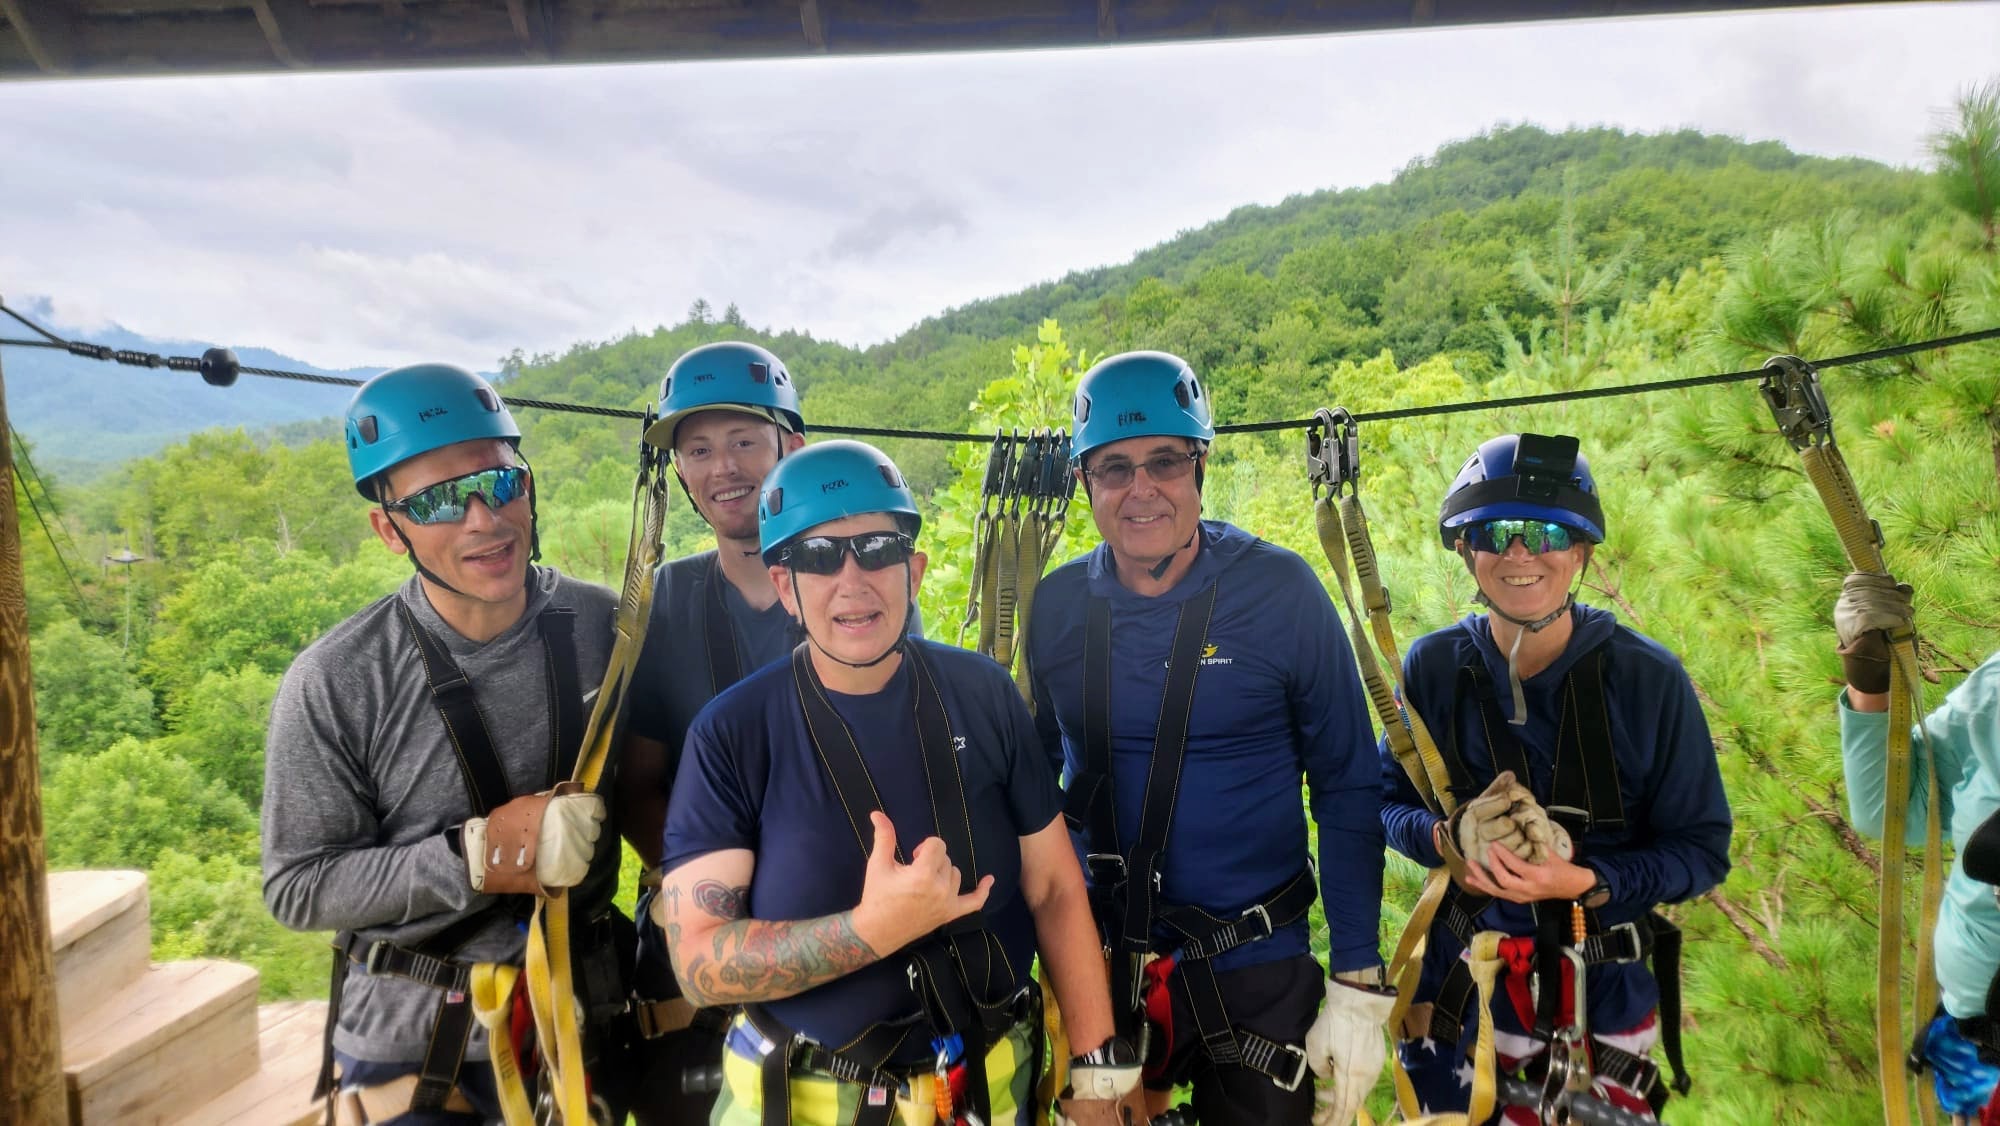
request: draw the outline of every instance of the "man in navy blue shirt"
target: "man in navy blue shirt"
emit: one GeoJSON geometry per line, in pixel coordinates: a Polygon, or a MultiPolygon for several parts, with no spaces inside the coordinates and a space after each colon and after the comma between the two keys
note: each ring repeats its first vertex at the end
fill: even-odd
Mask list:
{"type": "MultiPolygon", "coordinates": [[[[1499,1066],[1510,1071],[1533,1064],[1564,1031],[1587,1036],[1593,1094],[1629,1112],[1651,1118],[1666,1095],[1648,1052],[1665,1032],[1669,1058],[1678,1072],[1678,933],[1653,907],[1694,897],[1719,884],[1728,871],[1731,818],[1706,723],[1685,670],[1668,650],[1573,597],[1594,545],[1604,540],[1604,519],[1593,477],[1573,438],[1509,434],[1487,441],[1467,461],[1446,495],[1438,526],[1442,543],[1462,556],[1488,611],[1417,639],[1404,660],[1405,702],[1435,736],[1462,804],[1450,819],[1424,799],[1385,745],[1379,756],[1385,793],[1382,816],[1390,845],[1424,866],[1450,866],[1455,884],[1433,926],[1400,1053],[1424,1112],[1466,1111],[1472,1071],[1462,1065],[1479,1015],[1462,954],[1475,931],[1499,931],[1509,969],[1491,1004],[1499,1066]],[[1586,963],[1583,1021],[1574,1014],[1574,970],[1566,946],[1586,963]],[[1646,961],[1658,957],[1668,1000],[1646,961]],[[1590,937],[1573,941],[1579,921],[1590,937]]],[[[1534,1113],[1513,1106],[1504,1121],[1531,1124],[1534,1113]]]]}
{"type": "Polygon", "coordinates": [[[1139,1075],[1136,1055],[1116,1050],[1103,970],[1083,881],[1059,815],[1059,794],[1041,759],[1030,717],[1006,673],[984,656],[904,636],[907,617],[926,562],[912,542],[920,524],[913,498],[892,462],[863,443],[830,441],[789,456],[764,480],[759,537],[772,582],[808,638],[787,661],[755,672],[711,702],[691,727],[671,798],[664,844],[665,877],[656,910],[686,996],[699,1005],[744,1005],[727,1034],[715,1122],[729,1126],[918,1122],[1031,1123],[1041,1041],[1038,997],[1028,971],[1039,950],[1078,1048],[1062,1113],[1079,1126],[1113,1126],[1139,1075]]]}
{"type": "Polygon", "coordinates": [[[1377,1077],[1386,1053],[1381,1028],[1393,999],[1382,986],[1377,940],[1383,857],[1373,743],[1354,659],[1326,591],[1300,556],[1201,515],[1201,485],[1213,430],[1205,390],[1185,361],[1159,352],[1112,356],[1085,373],[1075,399],[1074,457],[1104,545],[1050,573],[1039,585],[1027,639],[1037,721],[1051,766],[1069,777],[1066,813],[1082,834],[1098,923],[1112,952],[1113,1005],[1123,1028],[1152,1027],[1146,1083],[1157,1114],[1175,1084],[1193,1083],[1193,1107],[1204,1126],[1349,1122],[1377,1077]],[[1330,942],[1329,978],[1309,952],[1307,914],[1316,893],[1300,779],[1309,784],[1330,942]],[[1317,1115],[1309,1071],[1335,1080],[1317,1115]]]}
{"type": "Polygon", "coordinates": [[[706,703],[747,673],[783,657],[793,645],[792,620],[782,607],[758,551],[757,498],[763,479],[783,457],[803,446],[805,429],[794,379],[783,362],[768,350],[748,343],[728,341],[698,346],[676,360],[663,378],[657,418],[644,440],[669,453],[684,493],[715,534],[715,549],[668,562],[659,567],[645,645],[634,677],[615,798],[625,835],[646,867],[639,913],[636,990],[644,1059],[633,1115],[642,1126],[663,1126],[707,1117],[713,1092],[686,1089],[680,1078],[691,1069],[714,1066],[721,1055],[721,1015],[696,1013],[679,992],[664,947],[647,911],[655,887],[669,790],[688,726],[706,703]]]}

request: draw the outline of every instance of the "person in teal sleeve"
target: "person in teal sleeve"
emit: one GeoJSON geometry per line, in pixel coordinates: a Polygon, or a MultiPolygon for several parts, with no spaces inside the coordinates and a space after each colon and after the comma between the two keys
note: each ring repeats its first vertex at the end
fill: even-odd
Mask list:
{"type": "MultiPolygon", "coordinates": [[[[2000,1002],[2000,899],[1996,899],[1996,851],[2000,851],[2000,653],[1973,670],[1913,731],[1914,760],[1909,794],[1896,797],[1908,804],[1906,843],[1921,845],[1929,823],[1927,758],[1937,772],[1938,815],[1956,848],[1933,941],[1943,1010],[1926,1030],[1918,1049],[1931,1068],[1940,1102],[1956,1123],[2000,1126],[2000,1039],[1995,1036],[1996,1002],[2000,1002]]],[[[1856,572],[1847,576],[1834,615],[1847,686],[1839,697],[1843,761],[1852,821],[1861,832],[1881,837],[1887,805],[1888,692],[1891,678],[1890,638],[1914,635],[1911,588],[1888,575],[1856,572]]]]}

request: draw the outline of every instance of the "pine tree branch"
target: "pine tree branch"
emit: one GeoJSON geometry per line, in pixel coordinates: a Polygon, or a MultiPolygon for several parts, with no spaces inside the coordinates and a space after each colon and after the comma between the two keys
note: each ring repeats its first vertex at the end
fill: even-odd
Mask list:
{"type": "Polygon", "coordinates": [[[1703,898],[1714,904],[1730,923],[1743,937],[1752,950],[1774,967],[1782,971],[1790,968],[1781,954],[1770,947],[1756,931],[1740,907],[1734,903],[1717,887],[1705,894],[1703,898]]]}
{"type": "MultiPolygon", "coordinates": [[[[1803,789],[1795,791],[1801,802],[1806,805],[1814,817],[1824,823],[1846,850],[1878,877],[1881,872],[1881,861],[1874,851],[1838,810],[1834,791],[1828,787],[1828,802],[1822,802],[1803,789]]],[[[1733,725],[1729,728],[1730,740],[1751,763],[1770,776],[1790,781],[1769,756],[1755,746],[1740,726],[1733,725]]],[[[1700,686],[1696,684],[1697,697],[1707,699],[1700,686]]]]}

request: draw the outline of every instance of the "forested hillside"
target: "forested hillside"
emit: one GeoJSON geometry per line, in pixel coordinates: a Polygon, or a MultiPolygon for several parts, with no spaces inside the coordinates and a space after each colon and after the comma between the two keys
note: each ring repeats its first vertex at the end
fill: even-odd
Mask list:
{"type": "MultiPolygon", "coordinates": [[[[1222,422],[1301,417],[1335,403],[1358,411],[1587,388],[1757,366],[1774,351],[1821,357],[2000,324],[2000,83],[1941,118],[1935,170],[1900,170],[1717,137],[1507,128],[1447,147],[1380,185],[1247,208],[1116,265],[951,311],[867,351],[750,325],[700,305],[672,328],[504,362],[508,393],[617,406],[643,405],[674,356],[704,341],[743,336],[775,349],[797,373],[810,422],[972,432],[1059,423],[1077,371],[1099,355],[1138,346],[1179,351],[1206,376],[1222,422]]],[[[1456,558],[1438,549],[1432,522],[1443,487],[1480,439],[1513,429],[1578,434],[1604,492],[1610,534],[1582,595],[1681,654],[1706,706],[1736,816],[1735,869],[1720,893],[1671,909],[1688,931],[1688,1042],[1697,1088],[1669,1117],[1678,1122],[1879,1122],[1870,1068],[1876,852],[1850,825],[1840,781],[1830,609],[1844,565],[1836,539],[1752,384],[1365,425],[1362,486],[1404,640],[1471,612],[1473,587],[1456,558]]],[[[323,989],[320,941],[277,929],[258,902],[256,825],[265,709],[292,653],[407,574],[370,536],[334,437],[291,446],[213,431],[84,486],[26,481],[73,573],[22,504],[51,860],[58,866],[131,865],[152,870],[156,948],[252,960],[273,997],[323,989]],[[94,561],[127,542],[148,560],[106,575],[94,561]]],[[[1901,576],[1915,583],[1932,702],[2000,644],[2000,347],[1990,343],[1829,371],[1825,380],[1840,439],[1901,576]]],[[[537,469],[547,558],[568,571],[611,582],[622,566],[636,429],[585,416],[525,412],[526,448],[537,469]]],[[[934,558],[923,607],[931,635],[952,639],[963,616],[981,445],[887,440],[931,506],[924,539],[934,558]]],[[[1205,508],[1321,562],[1311,525],[1299,432],[1218,441],[1205,508]]],[[[1415,895],[1417,870],[1394,858],[1382,925],[1391,939],[1415,895]]],[[[676,496],[669,550],[693,550],[704,529],[676,496]]],[[[1080,509],[1059,557],[1095,540],[1080,509]]]]}

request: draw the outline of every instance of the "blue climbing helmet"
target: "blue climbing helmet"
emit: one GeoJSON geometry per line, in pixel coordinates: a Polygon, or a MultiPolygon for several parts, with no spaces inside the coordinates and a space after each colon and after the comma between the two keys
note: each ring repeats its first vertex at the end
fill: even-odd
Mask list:
{"type": "Polygon", "coordinates": [[[907,518],[912,535],[922,524],[913,495],[896,465],[883,452],[863,442],[837,439],[808,446],[780,461],[764,479],[759,501],[760,552],[767,565],[777,561],[777,549],[815,526],[846,517],[872,513],[886,513],[907,518]]]}
{"type": "Polygon", "coordinates": [[[500,439],[518,447],[522,432],[496,391],[485,379],[458,367],[425,362],[393,369],[371,378],[356,391],[345,411],[346,447],[355,488],[366,500],[377,500],[368,483],[395,465],[429,451],[467,440],[500,439]]]}
{"type": "Polygon", "coordinates": [[[731,341],[707,344],[686,352],[672,365],[662,382],[656,420],[647,430],[643,438],[659,449],[671,449],[677,423],[692,413],[713,409],[737,411],[757,416],[799,435],[806,432],[795,385],[785,365],[770,351],[752,344],[731,341]]]}
{"type": "Polygon", "coordinates": [[[1099,361],[1080,380],[1073,403],[1072,462],[1078,466],[1089,451],[1128,438],[1142,436],[1178,436],[1211,443],[1215,434],[1207,394],[1190,366],[1181,358],[1164,352],[1142,351],[1119,354],[1099,361]]]}
{"type": "Polygon", "coordinates": [[[1556,522],[1579,530],[1592,543],[1604,542],[1604,519],[1593,476],[1574,436],[1510,434],[1489,439],[1467,460],[1445,494],[1439,518],[1439,534],[1444,547],[1454,550],[1462,527],[1485,520],[1511,518],[1556,522]]]}

